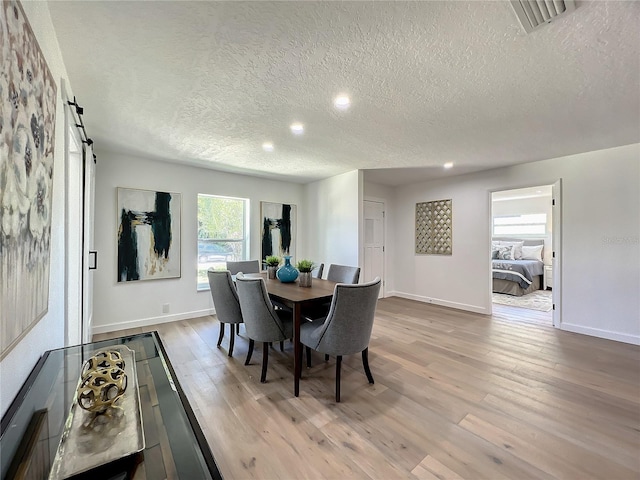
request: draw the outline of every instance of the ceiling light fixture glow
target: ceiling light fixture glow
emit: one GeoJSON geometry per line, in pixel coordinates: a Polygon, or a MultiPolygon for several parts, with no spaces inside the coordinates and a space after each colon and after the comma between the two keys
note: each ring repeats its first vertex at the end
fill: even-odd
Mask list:
{"type": "Polygon", "coordinates": [[[334,105],[337,109],[344,110],[348,109],[350,105],[350,98],[346,95],[342,94],[335,97],[334,101],[334,105]]]}
{"type": "Polygon", "coordinates": [[[267,152],[271,152],[274,150],[274,146],[273,143],[269,142],[266,142],[262,144],[262,146],[263,150],[267,152]]]}
{"type": "Polygon", "coordinates": [[[301,123],[294,123],[290,125],[291,132],[297,135],[298,135],[302,134],[304,131],[304,125],[301,123]]]}
{"type": "Polygon", "coordinates": [[[453,162],[447,162],[442,166],[446,169],[449,169],[453,167],[453,162]]]}

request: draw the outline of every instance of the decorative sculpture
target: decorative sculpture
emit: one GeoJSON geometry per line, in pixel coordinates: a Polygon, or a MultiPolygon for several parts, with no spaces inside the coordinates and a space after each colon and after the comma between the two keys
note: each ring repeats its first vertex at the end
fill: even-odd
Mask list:
{"type": "Polygon", "coordinates": [[[115,406],[116,402],[120,399],[127,389],[127,377],[124,369],[125,363],[118,351],[104,351],[99,352],[84,363],[82,371],[82,378],[77,391],[78,405],[85,410],[98,414],[105,413],[109,407],[115,406]]]}

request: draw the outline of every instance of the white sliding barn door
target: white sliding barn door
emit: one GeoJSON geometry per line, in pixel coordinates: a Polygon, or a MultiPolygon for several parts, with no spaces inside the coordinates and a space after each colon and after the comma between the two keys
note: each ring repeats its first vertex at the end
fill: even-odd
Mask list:
{"type": "Polygon", "coordinates": [[[93,157],[93,150],[91,145],[85,145],[84,154],[84,191],[83,224],[83,255],[82,253],[83,273],[82,304],[82,343],[90,342],[92,338],[93,291],[94,284],[93,277],[93,270],[97,269],[97,253],[94,247],[94,214],[95,192],[95,165],[93,157]]]}
{"type": "Polygon", "coordinates": [[[93,269],[96,265],[97,259],[93,250],[95,180],[95,166],[91,142],[83,142],[83,134],[78,126],[77,114],[70,103],[63,83],[62,88],[65,101],[65,125],[66,129],[65,148],[66,173],[65,184],[65,255],[66,259],[65,292],[65,346],[91,342],[91,330],[93,307],[93,269]]]}
{"type": "Polygon", "coordinates": [[[67,260],[67,265],[65,283],[65,308],[66,312],[65,337],[65,346],[82,344],[82,318],[83,310],[82,303],[83,273],[82,269],[83,229],[82,223],[83,219],[83,156],[82,141],[73,117],[68,113],[66,127],[67,131],[66,158],[67,165],[66,190],[66,224],[65,253],[67,260]]]}

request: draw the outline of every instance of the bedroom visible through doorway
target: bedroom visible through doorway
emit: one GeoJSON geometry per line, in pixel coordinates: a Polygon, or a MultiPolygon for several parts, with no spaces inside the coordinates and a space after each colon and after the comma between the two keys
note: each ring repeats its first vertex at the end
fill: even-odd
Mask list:
{"type": "Polygon", "coordinates": [[[551,326],[553,314],[553,208],[552,204],[553,192],[553,185],[541,185],[531,187],[492,192],[491,245],[492,277],[492,301],[496,311],[507,309],[519,309],[518,314],[524,317],[528,317],[551,326]]]}

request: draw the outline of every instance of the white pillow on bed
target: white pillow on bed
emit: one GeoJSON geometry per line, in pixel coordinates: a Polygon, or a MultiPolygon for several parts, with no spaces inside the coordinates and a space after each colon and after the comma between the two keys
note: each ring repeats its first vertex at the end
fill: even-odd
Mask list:
{"type": "Polygon", "coordinates": [[[514,260],[514,251],[515,247],[511,245],[507,245],[505,246],[501,246],[497,247],[497,254],[496,259],[501,260],[514,260]]]}
{"type": "Polygon", "coordinates": [[[525,241],[492,241],[501,246],[514,246],[514,251],[513,251],[511,260],[518,260],[522,258],[522,248],[525,241]]]}
{"type": "Polygon", "coordinates": [[[537,245],[533,246],[522,246],[522,260],[535,260],[542,261],[542,252],[545,245],[537,245]]]}

